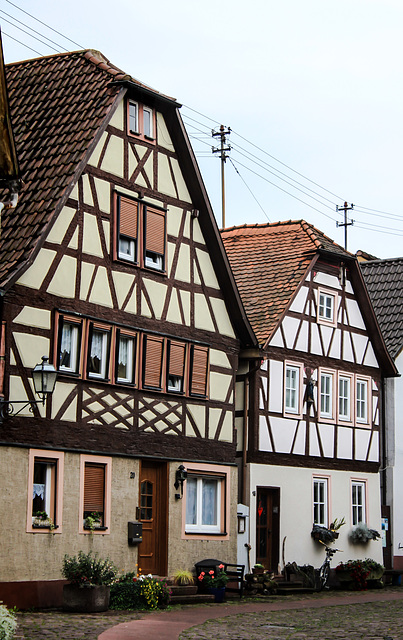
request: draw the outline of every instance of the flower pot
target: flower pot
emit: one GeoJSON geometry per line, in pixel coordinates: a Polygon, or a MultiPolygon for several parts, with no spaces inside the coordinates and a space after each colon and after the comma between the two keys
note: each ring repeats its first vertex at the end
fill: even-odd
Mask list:
{"type": "Polygon", "coordinates": [[[264,573],[265,571],[266,570],[262,567],[253,567],[252,570],[253,575],[259,575],[264,573]]]}
{"type": "Polygon", "coordinates": [[[225,587],[209,587],[209,592],[214,595],[214,601],[218,603],[222,603],[224,599],[225,593],[225,587]]]}
{"type": "Polygon", "coordinates": [[[99,612],[108,610],[110,595],[110,587],[103,585],[96,585],[88,587],[80,587],[76,585],[68,584],[63,586],[63,610],[71,612],[79,612],[86,613],[99,612]]]}

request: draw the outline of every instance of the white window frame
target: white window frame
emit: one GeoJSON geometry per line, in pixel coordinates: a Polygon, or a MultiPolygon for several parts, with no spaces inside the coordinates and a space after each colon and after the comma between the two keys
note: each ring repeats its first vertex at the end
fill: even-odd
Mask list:
{"type": "Polygon", "coordinates": [[[337,391],[337,401],[338,421],[341,422],[351,424],[353,423],[353,411],[354,393],[353,389],[354,375],[342,372],[338,372],[337,391]],[[347,383],[348,394],[341,396],[340,389],[340,383],[347,383]],[[347,401],[347,412],[341,411],[341,400],[344,405],[347,401]]]}
{"type": "Polygon", "coordinates": [[[333,421],[335,418],[335,379],[336,381],[335,371],[321,368],[320,367],[318,376],[319,380],[318,401],[318,410],[319,418],[328,421],[333,421]],[[328,407],[322,407],[325,403],[328,407]]]}
{"type": "MultiPolygon", "coordinates": [[[[223,476],[197,474],[192,472],[191,474],[189,473],[186,482],[186,493],[190,485],[190,481],[196,481],[196,522],[192,523],[188,523],[188,508],[185,512],[186,514],[185,529],[186,533],[195,533],[212,534],[221,533],[223,524],[221,521],[222,517],[221,513],[222,497],[221,493],[224,480],[223,476]],[[216,524],[207,524],[203,523],[203,484],[207,481],[216,483],[215,495],[216,511],[216,524]]],[[[189,495],[187,492],[186,497],[186,505],[189,506],[189,495]]]]}
{"type": "Polygon", "coordinates": [[[370,425],[371,405],[370,399],[372,394],[370,392],[372,391],[371,378],[366,376],[356,375],[355,380],[355,414],[356,424],[365,425],[370,425]],[[364,394],[358,389],[366,389],[364,394]]]}
{"type": "Polygon", "coordinates": [[[120,332],[118,337],[115,342],[116,344],[116,383],[134,384],[135,380],[135,366],[136,348],[137,336],[133,334],[129,334],[124,332],[120,332]],[[130,364],[131,370],[131,377],[119,377],[118,373],[119,357],[120,344],[122,339],[128,341],[127,358],[128,367],[130,364]]]}
{"type": "Polygon", "coordinates": [[[337,292],[330,291],[322,288],[318,288],[317,297],[317,322],[320,324],[325,324],[329,326],[337,326],[338,298],[337,292]],[[330,318],[327,314],[326,310],[330,308],[330,318]],[[330,306],[326,303],[330,302],[330,306]]]}
{"type": "Polygon", "coordinates": [[[366,523],[366,505],[367,489],[365,480],[361,480],[351,479],[351,509],[352,525],[355,526],[361,522],[366,523]]]}
{"type": "Polygon", "coordinates": [[[128,123],[129,133],[137,135],[138,133],[139,135],[139,105],[136,101],[132,100],[129,100],[128,113],[128,123]],[[130,125],[133,120],[135,123],[135,129],[132,129],[130,125]],[[135,108],[135,115],[133,116],[131,111],[133,106],[134,110],[135,108]]]}
{"type": "Polygon", "coordinates": [[[154,139],[153,126],[153,120],[154,116],[153,109],[149,107],[143,105],[143,133],[145,137],[150,139],[154,139]],[[149,114],[149,131],[146,131],[145,120],[145,113],[149,114]]]}
{"type": "Polygon", "coordinates": [[[67,373],[79,373],[80,367],[80,351],[82,327],[82,322],[72,320],[63,316],[62,321],[59,325],[61,333],[60,339],[60,347],[58,355],[58,370],[67,373]],[[71,327],[70,356],[70,362],[73,365],[69,366],[61,364],[61,360],[63,340],[63,332],[66,326],[71,327]]]}
{"type": "Polygon", "coordinates": [[[284,413],[295,416],[300,416],[302,412],[302,386],[303,365],[299,363],[289,362],[285,362],[284,367],[284,413]],[[295,373],[295,385],[290,385],[288,382],[288,372],[295,373]]]}
{"type": "Polygon", "coordinates": [[[128,236],[123,235],[119,233],[119,238],[118,255],[119,259],[125,260],[132,263],[135,263],[136,251],[136,241],[128,236]],[[124,243],[128,243],[127,244],[128,251],[127,252],[123,250],[124,243]]]}
{"type": "Polygon", "coordinates": [[[100,361],[101,363],[101,369],[100,373],[92,372],[89,369],[89,364],[88,367],[88,378],[104,380],[108,379],[109,353],[108,353],[110,334],[110,327],[101,327],[94,324],[92,327],[92,332],[89,333],[88,340],[88,358],[90,358],[92,341],[95,332],[102,335],[102,345],[101,350],[102,356],[100,361]]]}
{"type": "MultiPolygon", "coordinates": [[[[37,528],[33,528],[33,488],[34,470],[35,462],[49,460],[49,463],[55,463],[54,485],[53,489],[55,493],[55,505],[54,514],[52,520],[55,527],[52,531],[54,533],[62,533],[63,494],[64,457],[64,452],[30,449],[29,453],[28,470],[28,493],[27,516],[27,526],[26,531],[29,533],[49,533],[51,527],[37,528]]],[[[47,487],[48,492],[51,489],[47,487]]]]}
{"type": "Polygon", "coordinates": [[[328,527],[329,519],[329,477],[324,477],[314,476],[312,484],[312,495],[313,517],[313,523],[324,527],[328,527]],[[322,490],[323,494],[323,500],[322,496],[318,495],[322,490]]]}

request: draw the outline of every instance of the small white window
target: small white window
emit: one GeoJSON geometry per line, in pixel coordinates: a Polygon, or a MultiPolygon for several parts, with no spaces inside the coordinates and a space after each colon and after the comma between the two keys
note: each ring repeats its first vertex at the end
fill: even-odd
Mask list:
{"type": "Polygon", "coordinates": [[[168,381],[167,385],[168,391],[178,392],[182,392],[183,388],[183,377],[173,375],[169,375],[168,377],[168,381]]]}
{"type": "Polygon", "coordinates": [[[352,522],[353,526],[366,521],[365,503],[366,497],[366,487],[364,481],[352,481],[351,488],[352,486],[352,522]]]}
{"type": "Polygon", "coordinates": [[[135,337],[122,334],[120,334],[118,340],[117,369],[117,381],[125,383],[133,383],[134,379],[134,365],[135,343],[135,337]]]}
{"type": "Polygon", "coordinates": [[[320,377],[320,416],[326,418],[333,418],[333,388],[334,374],[331,373],[321,372],[320,377]]]}
{"type": "Polygon", "coordinates": [[[92,331],[91,340],[89,347],[89,356],[88,373],[89,377],[104,379],[107,377],[108,344],[109,333],[105,330],[93,327],[92,331]]]}
{"type": "Polygon", "coordinates": [[[144,106],[143,109],[143,124],[144,132],[143,130],[144,136],[145,136],[149,138],[153,138],[153,113],[152,109],[149,108],[144,106]]]}
{"type": "Polygon", "coordinates": [[[135,262],[135,240],[124,236],[119,236],[119,250],[118,255],[120,259],[127,260],[131,262],[135,262]]]}
{"type": "Polygon", "coordinates": [[[340,375],[338,383],[338,410],[339,420],[346,421],[351,421],[351,378],[347,376],[340,375]]]}
{"type": "Polygon", "coordinates": [[[145,266],[151,268],[162,271],[163,267],[163,256],[156,253],[150,251],[146,251],[145,262],[145,266]]]}
{"type": "Polygon", "coordinates": [[[357,422],[364,423],[368,423],[368,380],[360,379],[356,379],[356,416],[357,422]]]}
{"type": "Polygon", "coordinates": [[[186,532],[220,533],[222,525],[221,520],[221,486],[224,478],[210,477],[187,476],[186,485],[186,532]]]}
{"type": "Polygon", "coordinates": [[[59,369],[62,371],[77,373],[78,369],[78,364],[79,338],[81,329],[81,325],[66,321],[63,322],[59,358],[59,369]]]}
{"type": "Polygon", "coordinates": [[[317,320],[319,323],[323,323],[332,325],[336,325],[337,299],[337,294],[322,290],[318,289],[318,307],[317,320]]]}
{"type": "Polygon", "coordinates": [[[285,372],[285,401],[284,399],[285,412],[290,413],[299,414],[300,397],[300,367],[291,365],[286,365],[285,372]]]}
{"type": "Polygon", "coordinates": [[[129,104],[129,129],[131,133],[135,133],[136,135],[139,131],[138,124],[138,111],[139,113],[138,105],[136,102],[130,101],[129,104]]]}
{"type": "Polygon", "coordinates": [[[313,478],[313,523],[327,528],[328,524],[328,480],[325,478],[313,478]]]}

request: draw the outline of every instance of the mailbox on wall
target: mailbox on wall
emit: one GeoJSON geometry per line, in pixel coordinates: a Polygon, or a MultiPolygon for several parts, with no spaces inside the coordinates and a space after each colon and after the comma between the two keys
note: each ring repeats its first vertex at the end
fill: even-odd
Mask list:
{"type": "Polygon", "coordinates": [[[135,521],[128,521],[128,541],[129,545],[134,545],[142,542],[142,528],[143,526],[141,522],[135,521]]]}

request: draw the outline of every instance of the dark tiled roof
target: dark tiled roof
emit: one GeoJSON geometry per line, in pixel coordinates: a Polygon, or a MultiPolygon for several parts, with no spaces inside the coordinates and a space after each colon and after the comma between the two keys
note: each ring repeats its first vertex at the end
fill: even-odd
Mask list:
{"type": "Polygon", "coordinates": [[[393,258],[395,259],[377,260],[366,262],[359,262],[369,294],[389,352],[393,358],[396,358],[403,346],[403,258],[393,258]]]}
{"type": "Polygon", "coordinates": [[[289,304],[313,257],[318,251],[331,253],[337,256],[351,259],[353,256],[337,245],[320,231],[303,220],[270,224],[246,225],[222,230],[222,237],[247,315],[260,343],[264,344],[273,333],[283,313],[289,304]]]}
{"type": "Polygon", "coordinates": [[[133,81],[140,87],[146,87],[115,67],[98,52],[88,50],[39,58],[7,65],[6,72],[11,114],[21,174],[24,183],[16,209],[4,212],[1,220],[0,257],[0,286],[5,286],[33,252],[44,228],[49,221],[60,199],[71,184],[72,178],[102,122],[108,113],[119,90],[119,85],[109,86],[112,81],[133,81]]]}

